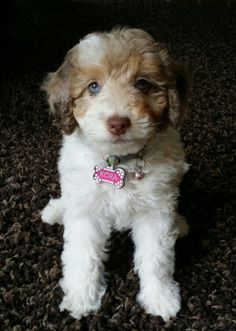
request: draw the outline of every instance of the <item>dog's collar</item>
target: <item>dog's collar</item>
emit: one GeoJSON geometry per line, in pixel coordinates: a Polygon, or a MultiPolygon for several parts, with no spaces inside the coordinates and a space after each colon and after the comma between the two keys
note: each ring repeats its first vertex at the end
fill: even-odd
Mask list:
{"type": "Polygon", "coordinates": [[[113,169],[119,164],[123,164],[128,162],[132,160],[136,160],[136,166],[138,162],[138,165],[141,166],[141,164],[144,164],[144,156],[146,152],[146,146],[144,146],[140,151],[136,153],[132,153],[125,155],[115,155],[109,154],[105,155],[104,159],[107,164],[107,166],[113,169]]]}
{"type": "Polygon", "coordinates": [[[124,155],[106,155],[104,158],[106,163],[106,167],[95,166],[95,171],[93,176],[94,180],[98,183],[103,183],[103,182],[112,184],[115,187],[119,189],[125,185],[125,178],[127,174],[127,170],[116,166],[121,163],[121,164],[126,163],[136,158],[136,167],[134,172],[131,173],[135,179],[141,180],[144,176],[143,167],[145,166],[146,162],[143,157],[145,153],[146,148],[145,146],[142,150],[137,153],[135,153],[124,155]]]}

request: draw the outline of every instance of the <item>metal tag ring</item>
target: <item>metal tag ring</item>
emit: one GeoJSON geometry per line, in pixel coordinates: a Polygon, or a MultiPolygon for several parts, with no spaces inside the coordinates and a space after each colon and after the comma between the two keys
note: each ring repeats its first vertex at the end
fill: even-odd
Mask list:
{"type": "Polygon", "coordinates": [[[142,169],[143,168],[146,166],[146,161],[142,158],[140,158],[136,160],[136,165],[137,167],[142,169]]]}

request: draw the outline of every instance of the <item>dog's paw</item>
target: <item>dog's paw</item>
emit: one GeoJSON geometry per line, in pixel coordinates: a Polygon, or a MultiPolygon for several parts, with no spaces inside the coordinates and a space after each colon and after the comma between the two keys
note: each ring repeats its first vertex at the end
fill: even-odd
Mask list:
{"type": "Polygon", "coordinates": [[[175,317],[180,309],[180,296],[179,285],[175,281],[171,281],[168,283],[162,283],[158,282],[158,284],[153,284],[153,286],[148,285],[148,288],[143,288],[138,296],[138,301],[144,308],[147,313],[157,316],[162,316],[163,320],[168,321],[171,317],[175,317]]]}
{"type": "Polygon", "coordinates": [[[63,218],[64,208],[61,199],[50,199],[50,200],[47,205],[42,211],[41,214],[42,221],[51,225],[52,225],[56,223],[61,224],[63,224],[63,218]]]}
{"type": "MultiPolygon", "coordinates": [[[[88,288],[85,290],[86,286],[83,288],[72,291],[70,291],[63,289],[65,294],[63,299],[60,305],[60,311],[68,310],[71,316],[78,320],[87,315],[93,312],[98,310],[101,304],[101,299],[105,292],[106,288],[105,286],[100,286],[98,289],[94,287],[88,288]]],[[[62,279],[60,284],[63,288],[63,281],[62,279]]]]}
{"type": "Polygon", "coordinates": [[[76,319],[80,319],[84,316],[86,316],[91,313],[98,310],[101,304],[101,298],[104,294],[105,290],[96,298],[91,298],[87,295],[89,294],[82,293],[79,291],[74,292],[73,295],[66,294],[63,299],[60,305],[60,311],[68,310],[70,313],[70,315],[76,319]]]}
{"type": "Polygon", "coordinates": [[[69,311],[71,316],[78,320],[87,315],[99,309],[100,305],[100,300],[93,302],[89,302],[89,300],[85,300],[78,294],[80,293],[75,293],[72,297],[65,295],[60,305],[60,311],[68,310],[69,311]]]}

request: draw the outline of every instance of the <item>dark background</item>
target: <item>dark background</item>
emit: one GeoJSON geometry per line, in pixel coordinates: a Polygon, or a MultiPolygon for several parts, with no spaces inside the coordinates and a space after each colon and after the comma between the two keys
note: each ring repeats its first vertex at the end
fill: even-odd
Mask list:
{"type": "Polygon", "coordinates": [[[236,330],[235,261],[236,242],[235,237],[235,130],[233,123],[235,76],[235,5],[234,1],[183,1],[104,1],[45,1],[11,1],[1,10],[0,115],[0,184],[1,202],[0,243],[1,247],[0,276],[0,328],[5,331],[46,330],[174,330],[220,330],[231,331],[236,330]],[[47,72],[56,70],[61,63],[65,54],[83,35],[96,30],[110,29],[117,24],[143,28],[152,34],[154,38],[167,44],[173,57],[187,64],[192,74],[192,100],[190,109],[181,132],[182,139],[191,168],[181,187],[180,210],[188,219],[191,228],[189,236],[176,244],[176,267],[175,278],[182,283],[182,308],[177,317],[165,324],[159,317],[147,316],[135,301],[139,286],[137,276],[134,275],[132,262],[133,246],[127,234],[114,234],[111,243],[111,257],[106,266],[108,273],[108,288],[100,310],[95,314],[76,322],[67,312],[60,313],[58,308],[62,295],[58,282],[61,275],[60,255],[62,248],[62,227],[43,225],[38,212],[46,205],[49,198],[59,196],[58,176],[56,166],[61,134],[52,124],[52,119],[48,114],[46,101],[39,87],[47,72]]]}

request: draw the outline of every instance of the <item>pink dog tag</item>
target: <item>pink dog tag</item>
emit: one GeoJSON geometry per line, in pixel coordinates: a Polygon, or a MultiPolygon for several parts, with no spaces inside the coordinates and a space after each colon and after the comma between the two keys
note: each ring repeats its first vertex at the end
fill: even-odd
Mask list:
{"type": "Polygon", "coordinates": [[[117,188],[119,189],[123,187],[125,183],[124,180],[126,174],[125,171],[121,168],[112,169],[108,168],[102,168],[98,166],[95,167],[95,172],[93,176],[94,180],[98,183],[106,182],[111,184],[117,188]]]}

